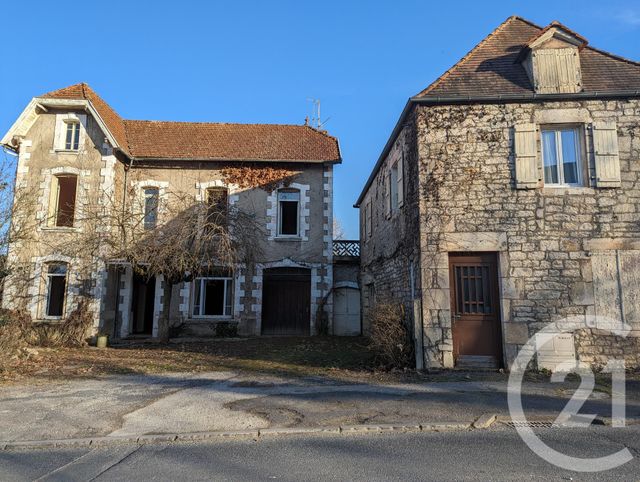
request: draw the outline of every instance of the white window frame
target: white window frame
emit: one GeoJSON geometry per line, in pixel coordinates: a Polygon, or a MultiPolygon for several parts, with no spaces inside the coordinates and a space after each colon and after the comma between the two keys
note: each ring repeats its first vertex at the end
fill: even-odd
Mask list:
{"type": "Polygon", "coordinates": [[[72,229],[77,226],[78,220],[78,201],[80,181],[80,175],[74,172],[61,172],[61,173],[52,174],[50,182],[50,203],[47,226],[51,228],[60,229],[72,229]],[[58,216],[60,209],[60,183],[59,179],[62,177],[74,177],[76,182],[76,186],[73,210],[73,226],[60,226],[57,224],[58,220],[58,216]]]}
{"type": "Polygon", "coordinates": [[[542,173],[543,185],[549,187],[584,187],[584,162],[582,152],[582,129],[576,125],[553,125],[551,126],[542,126],[540,129],[540,150],[542,162],[542,173]],[[568,183],[564,182],[564,160],[562,156],[562,140],[561,131],[574,131],[576,142],[574,147],[577,163],[576,169],[577,171],[577,183],[568,183]],[[545,132],[553,132],[555,137],[558,183],[548,183],[545,175],[544,134],[545,132]]]}
{"type": "Polygon", "coordinates": [[[81,126],[79,120],[65,120],[64,139],[64,150],[67,151],[76,152],[80,150],[81,126]],[[67,140],[70,128],[71,128],[71,139],[69,147],[67,147],[67,140]],[[75,144],[75,139],[77,139],[77,147],[75,144]]]}
{"type": "Polygon", "coordinates": [[[192,283],[192,288],[190,310],[191,317],[195,319],[231,319],[233,316],[234,305],[233,300],[229,307],[230,312],[227,314],[227,298],[228,290],[231,289],[233,294],[233,276],[204,276],[202,277],[196,277],[192,283]],[[210,280],[221,280],[225,281],[224,285],[223,302],[223,315],[208,315],[202,314],[204,307],[203,284],[210,280]],[[198,308],[198,315],[195,314],[196,300],[196,289],[200,289],[200,298],[198,308]]]}
{"type": "Polygon", "coordinates": [[[53,152],[60,152],[74,154],[78,154],[83,148],[85,140],[86,126],[86,114],[67,113],[63,114],[56,114],[56,123],[55,127],[53,152]],[[66,139],[68,124],[78,124],[79,134],[78,149],[66,149],[66,139]]]}
{"type": "Polygon", "coordinates": [[[277,216],[278,220],[277,225],[277,236],[281,238],[299,238],[301,235],[301,221],[300,217],[302,194],[300,189],[281,189],[277,191],[276,201],[277,199],[277,216]],[[282,234],[282,223],[283,219],[282,212],[282,202],[293,202],[295,201],[280,200],[280,193],[297,193],[298,197],[296,209],[296,234],[282,234]]]}
{"type": "Polygon", "coordinates": [[[45,264],[46,271],[45,274],[45,289],[46,295],[43,318],[49,320],[60,320],[64,318],[66,311],[68,288],[68,284],[69,264],[65,262],[58,262],[52,261],[45,264]],[[65,282],[65,286],[62,303],[62,314],[58,316],[48,314],[50,301],[51,289],[51,277],[63,277],[65,282]],[[65,265],[65,275],[57,274],[53,274],[49,273],[49,267],[52,265],[65,265]]]}

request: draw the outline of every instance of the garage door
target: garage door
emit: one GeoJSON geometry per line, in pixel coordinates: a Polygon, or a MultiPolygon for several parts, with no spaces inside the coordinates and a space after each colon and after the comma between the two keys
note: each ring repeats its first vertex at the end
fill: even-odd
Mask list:
{"type": "Polygon", "coordinates": [[[263,276],[262,321],[262,335],[310,335],[310,319],[311,281],[310,270],[294,268],[272,268],[264,271],[263,276]]]}

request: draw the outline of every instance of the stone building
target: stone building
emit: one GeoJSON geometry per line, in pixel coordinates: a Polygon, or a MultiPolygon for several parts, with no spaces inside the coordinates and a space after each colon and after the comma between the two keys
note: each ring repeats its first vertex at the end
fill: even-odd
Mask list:
{"type": "Polygon", "coordinates": [[[357,202],[361,220],[361,268],[364,318],[375,303],[390,301],[404,303],[414,334],[418,367],[512,366],[517,353],[532,335],[551,322],[571,319],[576,329],[539,346],[538,367],[553,367],[555,362],[569,358],[600,366],[612,357],[624,357],[628,366],[639,366],[640,355],[640,64],[591,47],[586,39],[556,21],[544,28],[518,17],[510,17],[425,90],[409,99],[357,202]],[[602,320],[612,320],[626,329],[611,333],[602,320]]]}
{"type": "Polygon", "coordinates": [[[34,322],[58,323],[75,308],[79,295],[87,298],[96,329],[117,337],[156,336],[163,303],[163,276],[147,277],[126,262],[106,259],[110,252],[101,240],[114,235],[105,223],[94,223],[90,209],[138,212],[140,226],[150,230],[172,221],[166,208],[171,197],[179,193],[198,202],[213,203],[223,211],[233,208],[245,210],[258,224],[262,257],[250,265],[211,266],[208,274],[183,281],[172,290],[170,319],[173,333],[193,336],[213,334],[220,323],[235,326],[241,334],[316,334],[323,319],[331,321],[333,272],[333,166],[341,161],[338,139],[307,125],[230,124],[124,120],[86,84],[79,84],[34,97],[0,143],[18,154],[14,222],[15,234],[8,253],[11,275],[5,284],[4,307],[28,309],[34,322]],[[89,247],[86,235],[94,232],[105,235],[89,247]],[[29,195],[34,209],[25,212],[29,195]]]}

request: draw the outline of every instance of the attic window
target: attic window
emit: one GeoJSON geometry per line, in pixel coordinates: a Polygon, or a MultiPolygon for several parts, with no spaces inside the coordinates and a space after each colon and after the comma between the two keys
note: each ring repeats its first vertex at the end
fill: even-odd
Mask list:
{"type": "Polygon", "coordinates": [[[581,75],[580,68],[579,53],[577,48],[569,47],[571,48],[557,48],[539,49],[532,51],[531,56],[533,71],[533,79],[536,92],[545,94],[554,93],[575,93],[581,91],[581,75]]]}
{"type": "Polygon", "coordinates": [[[65,150],[71,150],[75,151],[79,150],[80,128],[80,122],[76,121],[66,121],[65,146],[65,150]]]}

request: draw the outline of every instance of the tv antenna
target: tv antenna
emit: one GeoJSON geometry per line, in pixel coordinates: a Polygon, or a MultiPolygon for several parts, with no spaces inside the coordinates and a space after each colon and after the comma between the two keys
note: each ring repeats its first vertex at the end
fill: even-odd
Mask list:
{"type": "Polygon", "coordinates": [[[324,125],[329,119],[328,117],[325,121],[322,121],[321,116],[321,103],[320,99],[308,98],[306,100],[312,103],[312,113],[310,123],[309,122],[309,117],[306,118],[306,125],[310,125],[318,130],[322,130],[324,125]]]}

